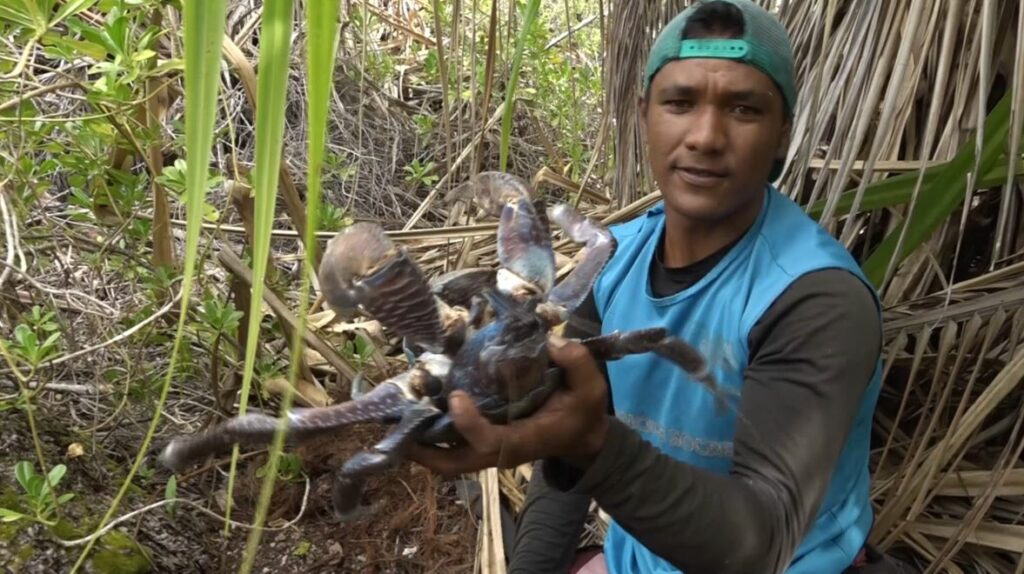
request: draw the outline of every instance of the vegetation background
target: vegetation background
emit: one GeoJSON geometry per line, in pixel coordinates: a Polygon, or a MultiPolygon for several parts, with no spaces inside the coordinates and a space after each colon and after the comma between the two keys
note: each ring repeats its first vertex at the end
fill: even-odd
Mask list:
{"type": "MultiPolygon", "coordinates": [[[[194,431],[241,410],[344,401],[357,371],[377,382],[403,368],[404,358],[373,320],[338,321],[322,306],[311,278],[325,239],[356,220],[381,222],[429,273],[494,262],[494,224],[445,199],[450,190],[480,170],[503,169],[529,179],[548,197],[571,201],[604,224],[624,221],[658,201],[643,159],[635,102],[644,58],[656,30],[688,2],[677,0],[342,0],[0,0],[0,470],[0,566],[24,572],[360,571],[503,572],[513,518],[523,503],[528,467],[444,481],[408,464],[373,482],[367,496],[376,513],[344,528],[330,522],[324,476],[384,431],[370,424],[294,451],[239,452],[176,477],[155,465],[154,456],[170,435],[194,431]]],[[[875,543],[931,572],[1024,572],[1024,469],[1021,465],[1024,363],[1024,236],[1021,219],[1024,115],[1024,0],[764,1],[792,31],[802,89],[788,168],[778,184],[853,251],[885,298],[886,379],[875,425],[875,543]]],[[[600,541],[607,519],[594,507],[581,545],[600,541]]],[[[579,246],[558,242],[560,273],[572,268],[579,246]]]]}

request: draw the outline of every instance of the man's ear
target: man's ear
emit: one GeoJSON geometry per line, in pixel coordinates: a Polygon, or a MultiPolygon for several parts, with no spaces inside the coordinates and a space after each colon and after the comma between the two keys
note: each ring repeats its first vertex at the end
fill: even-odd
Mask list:
{"type": "Polygon", "coordinates": [[[783,124],[779,145],[776,151],[776,158],[780,160],[784,160],[790,147],[792,132],[792,119],[786,119],[783,124]]]}
{"type": "Polygon", "coordinates": [[[639,122],[638,122],[642,140],[640,141],[646,141],[646,126],[648,107],[649,103],[642,94],[637,100],[637,108],[639,112],[639,122]]]}

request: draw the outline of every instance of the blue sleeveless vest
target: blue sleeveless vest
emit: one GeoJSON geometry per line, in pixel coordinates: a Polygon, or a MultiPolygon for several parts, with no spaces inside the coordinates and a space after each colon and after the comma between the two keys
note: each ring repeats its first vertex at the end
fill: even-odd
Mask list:
{"type": "MultiPolygon", "coordinates": [[[[763,209],[749,231],[705,277],[689,288],[670,297],[654,298],[649,285],[649,268],[665,223],[664,207],[661,203],[637,218],[611,228],[619,247],[593,288],[604,333],[662,325],[703,352],[717,381],[739,395],[748,358],[748,333],[765,311],[794,280],[809,272],[826,268],[844,268],[871,286],[848,251],[789,199],[769,184],[765,191],[763,209]]],[[[713,396],[674,365],[649,353],[607,363],[616,416],[669,456],[722,475],[730,471],[737,401],[733,400],[727,412],[716,413],[713,396]]],[[[874,520],[869,498],[868,456],[872,418],[880,386],[881,363],[880,359],[832,477],[827,492],[813,526],[798,548],[786,574],[836,574],[851,564],[865,541],[874,520]]],[[[679,573],[612,521],[604,543],[605,557],[610,574],[679,573]]]]}

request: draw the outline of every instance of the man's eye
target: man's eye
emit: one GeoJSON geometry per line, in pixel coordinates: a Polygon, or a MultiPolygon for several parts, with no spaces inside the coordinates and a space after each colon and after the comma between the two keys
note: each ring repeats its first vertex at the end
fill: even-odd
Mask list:
{"type": "Polygon", "coordinates": [[[681,110],[688,109],[692,106],[690,101],[686,100],[670,100],[664,103],[666,106],[675,110],[681,110]]]}
{"type": "Polygon", "coordinates": [[[745,116],[754,116],[760,114],[760,110],[755,107],[747,105],[738,105],[734,107],[734,112],[740,115],[745,116]]]}

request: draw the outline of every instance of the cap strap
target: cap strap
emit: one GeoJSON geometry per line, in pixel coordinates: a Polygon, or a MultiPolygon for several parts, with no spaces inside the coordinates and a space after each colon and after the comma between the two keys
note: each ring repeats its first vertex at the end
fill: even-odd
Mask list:
{"type": "Polygon", "coordinates": [[[679,58],[713,58],[740,59],[745,57],[750,49],[749,44],[743,39],[728,39],[706,38],[704,39],[689,39],[682,41],[679,53],[679,58]]]}

